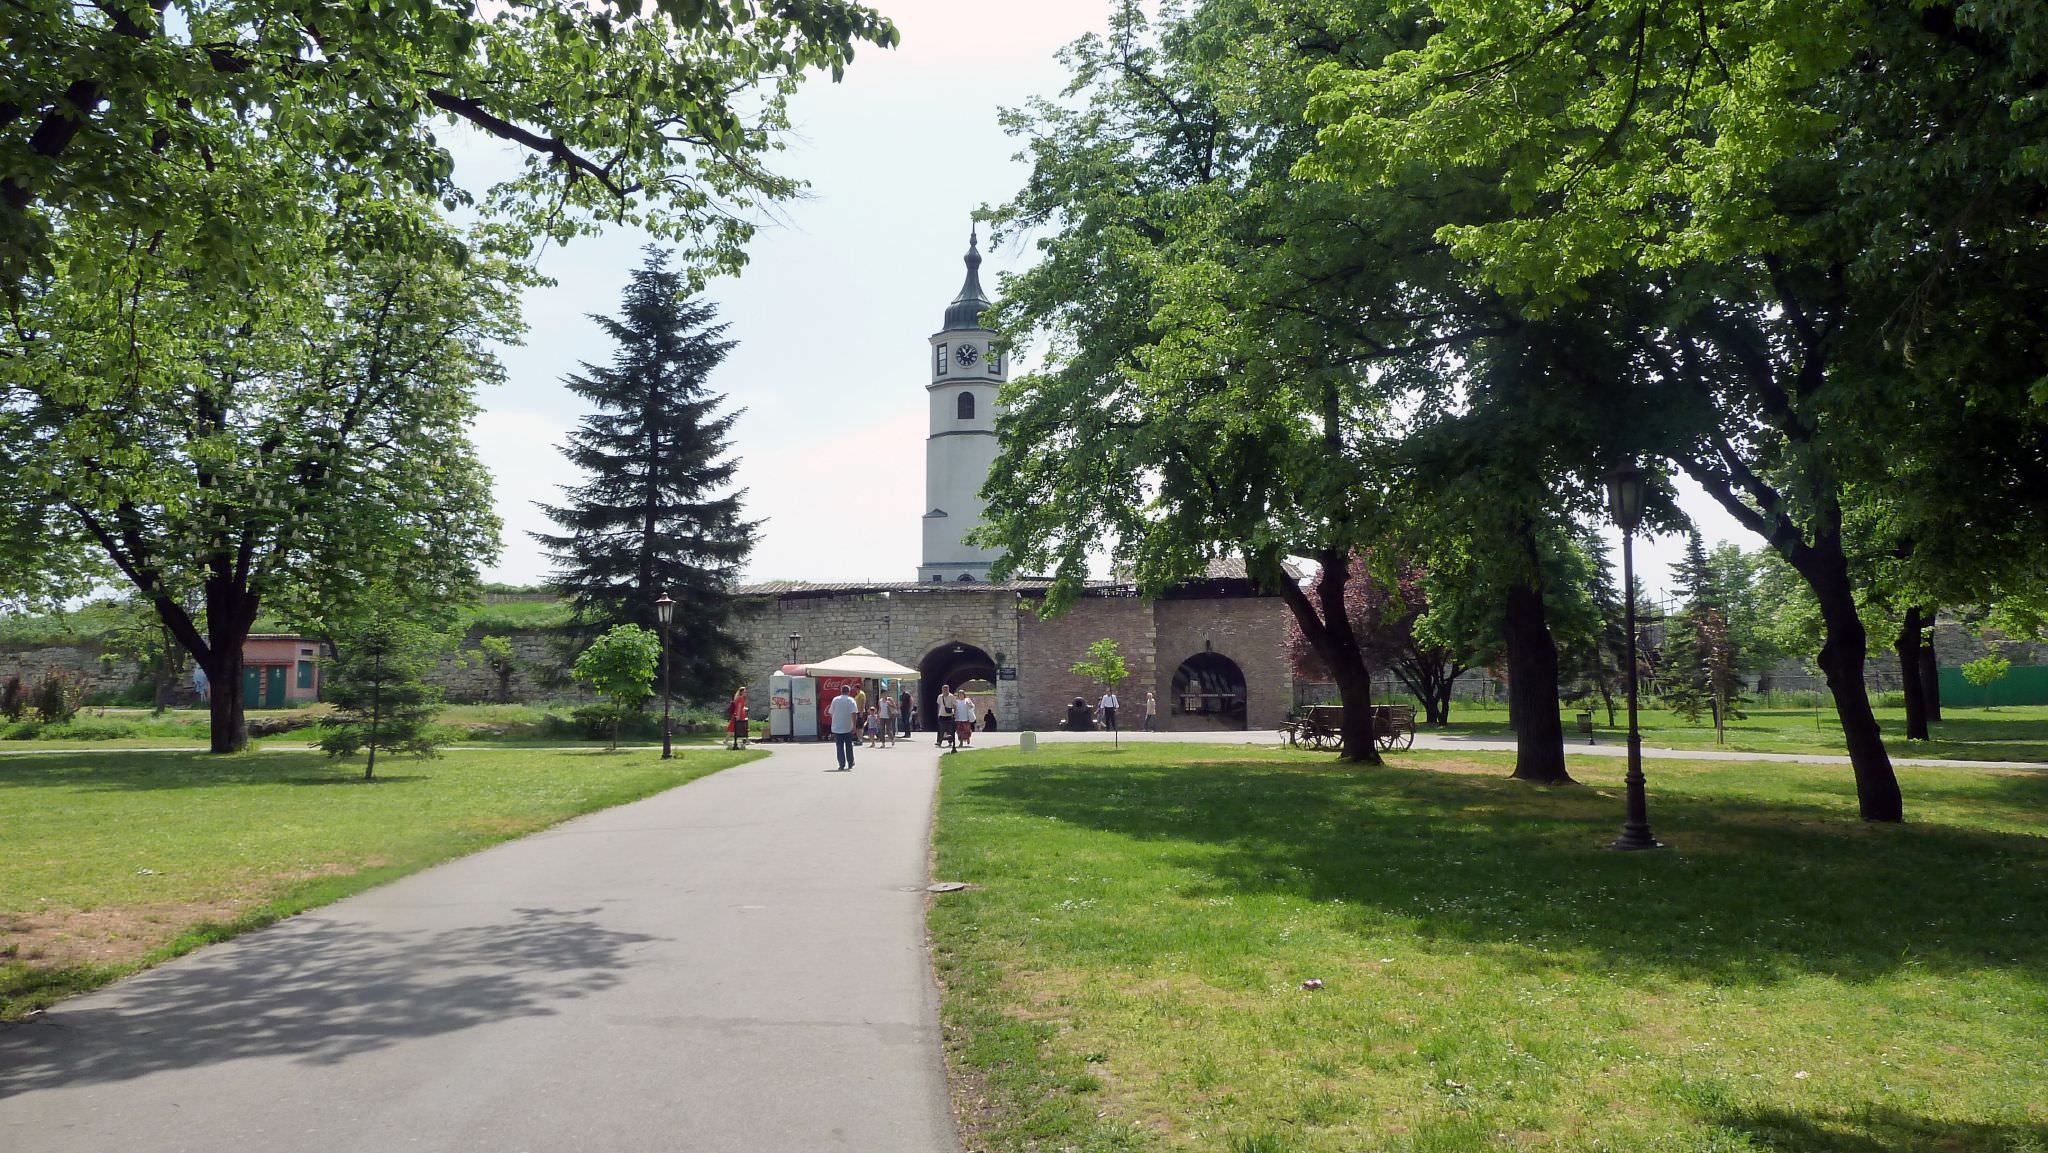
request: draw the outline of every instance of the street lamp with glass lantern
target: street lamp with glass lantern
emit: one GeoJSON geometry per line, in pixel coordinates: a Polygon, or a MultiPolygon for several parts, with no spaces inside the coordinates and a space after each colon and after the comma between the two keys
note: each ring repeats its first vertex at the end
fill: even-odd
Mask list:
{"type": "Polygon", "coordinates": [[[670,712],[671,707],[670,682],[669,634],[675,603],[665,591],[655,602],[661,637],[662,689],[663,705],[662,728],[663,733],[662,750],[662,759],[673,759],[670,712]]]}
{"type": "Polygon", "coordinates": [[[1615,470],[1607,479],[1609,510],[1622,535],[1623,578],[1625,587],[1626,663],[1626,688],[1628,715],[1626,790],[1626,816],[1623,832],[1609,847],[1616,850],[1640,850],[1661,847],[1648,826],[1638,718],[1637,651],[1635,603],[1632,562],[1632,539],[1643,515],[1647,475],[1640,466],[1632,462],[1615,470]]]}

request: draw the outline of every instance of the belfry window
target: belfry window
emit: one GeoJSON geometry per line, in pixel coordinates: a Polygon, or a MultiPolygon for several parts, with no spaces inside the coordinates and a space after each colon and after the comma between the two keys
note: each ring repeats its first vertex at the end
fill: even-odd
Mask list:
{"type": "Polygon", "coordinates": [[[949,367],[948,345],[943,342],[935,346],[935,362],[934,375],[946,375],[949,367]]]}
{"type": "Polygon", "coordinates": [[[961,392],[957,398],[957,419],[962,420],[975,420],[976,413],[975,396],[969,392],[961,392]]]}

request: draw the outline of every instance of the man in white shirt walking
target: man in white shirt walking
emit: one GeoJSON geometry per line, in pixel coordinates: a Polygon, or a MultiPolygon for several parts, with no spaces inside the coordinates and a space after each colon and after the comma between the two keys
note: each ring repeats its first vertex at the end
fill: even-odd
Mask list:
{"type": "Polygon", "coordinates": [[[856,740],[856,720],[858,709],[855,699],[847,688],[842,686],[839,693],[828,705],[832,732],[838,763],[838,771],[850,771],[854,764],[854,751],[856,740]]]}
{"type": "Polygon", "coordinates": [[[1099,704],[1105,728],[1113,732],[1117,731],[1117,710],[1119,706],[1118,699],[1113,690],[1107,690],[1101,698],[1099,704]]]}
{"type": "Polygon", "coordinates": [[[935,747],[944,747],[951,738],[957,748],[956,703],[949,685],[942,685],[936,704],[936,716],[934,717],[935,747]]]}

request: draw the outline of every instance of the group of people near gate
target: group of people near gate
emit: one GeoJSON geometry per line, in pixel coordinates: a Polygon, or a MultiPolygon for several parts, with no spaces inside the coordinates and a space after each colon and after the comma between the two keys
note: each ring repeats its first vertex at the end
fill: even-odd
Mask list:
{"type": "Polygon", "coordinates": [[[962,747],[971,747],[972,736],[978,727],[983,731],[997,731],[998,723],[993,707],[985,708],[963,690],[955,695],[950,685],[942,685],[937,701],[937,717],[940,723],[934,724],[935,746],[956,750],[962,747]],[[944,723],[950,717],[951,724],[944,723]]]}
{"type": "MultiPolygon", "coordinates": [[[[872,705],[865,687],[842,687],[827,706],[839,771],[852,770],[856,750],[864,743],[867,748],[892,747],[899,735],[908,738],[916,720],[916,705],[907,689],[892,696],[887,690],[878,693],[872,705]]],[[[936,701],[935,746],[952,750],[971,746],[974,731],[994,731],[999,727],[993,707],[985,707],[964,690],[956,694],[950,685],[942,685],[936,701]]]]}

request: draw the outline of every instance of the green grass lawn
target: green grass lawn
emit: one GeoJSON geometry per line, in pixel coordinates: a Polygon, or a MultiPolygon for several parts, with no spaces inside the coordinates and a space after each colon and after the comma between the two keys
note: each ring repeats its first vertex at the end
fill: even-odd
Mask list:
{"type": "MultiPolygon", "coordinates": [[[[0,756],[11,752],[110,748],[205,749],[210,735],[210,716],[205,709],[169,709],[160,714],[143,707],[97,706],[83,710],[70,722],[51,725],[0,722],[0,756]]],[[[578,705],[574,703],[510,704],[447,704],[435,719],[447,744],[517,747],[607,746],[605,739],[587,739],[565,720],[578,705]]],[[[253,737],[252,745],[269,748],[300,748],[318,739],[317,719],[329,711],[326,705],[316,704],[293,709],[255,710],[246,714],[254,733],[266,722],[299,721],[305,726],[282,734],[253,737]]],[[[723,726],[707,710],[676,708],[676,743],[710,745],[724,742],[723,726]],[[691,734],[680,731],[690,720],[720,731],[691,734]]],[[[621,739],[621,744],[659,744],[658,713],[650,711],[641,722],[638,735],[621,739]]],[[[757,730],[765,730],[765,722],[757,722],[757,730]]]]}
{"type": "Polygon", "coordinates": [[[1888,827],[1860,824],[1845,770],[1820,766],[1652,762],[1651,821],[1670,849],[1632,856],[1603,850],[1621,822],[1617,761],[1575,759],[1582,787],[1540,788],[1506,780],[1506,757],[1411,754],[1382,769],[1337,769],[1328,758],[1273,749],[1047,746],[1031,757],[999,749],[947,757],[936,836],[937,875],[976,887],[937,898],[931,916],[949,1046],[970,1120],[970,1148],[998,1150],[1212,1150],[1236,1153],[1514,1150],[1800,1151],[2040,1153],[2048,1135],[2048,774],[1957,768],[1900,770],[1912,823],[1888,827]]]}
{"type": "MultiPolygon", "coordinates": [[[[2007,706],[1996,708],[1945,708],[1945,720],[1931,727],[1931,741],[1906,741],[1903,708],[1876,709],[1887,746],[1894,757],[2048,762],[2048,706],[2007,706]]],[[[1657,707],[1640,710],[1640,721],[1646,746],[1674,748],[1720,748],[1748,752],[1794,753],[1811,752],[1842,754],[1846,748],[1832,706],[1816,707],[1744,707],[1745,717],[1729,722],[1726,745],[1718,745],[1710,716],[1693,723],[1657,707]]],[[[1452,706],[1450,727],[1423,731],[1511,739],[1504,707],[1458,702],[1452,706]]],[[[1619,744],[1625,739],[1626,711],[1617,708],[1618,727],[1609,728],[1604,707],[1594,709],[1597,740],[1619,744]]],[[[1563,711],[1567,741],[1577,739],[1576,708],[1563,711]]]]}
{"type": "Polygon", "coordinates": [[[62,755],[0,758],[0,1019],[7,1019],[148,964],[573,816],[631,801],[764,754],[695,748],[667,764],[651,751],[454,751],[433,759],[379,758],[379,781],[364,782],[360,760],[333,760],[315,753],[62,755]]]}

